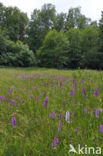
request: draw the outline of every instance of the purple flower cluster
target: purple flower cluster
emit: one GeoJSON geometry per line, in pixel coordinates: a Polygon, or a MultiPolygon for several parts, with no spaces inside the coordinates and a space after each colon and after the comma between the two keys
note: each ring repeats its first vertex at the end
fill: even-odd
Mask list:
{"type": "Polygon", "coordinates": [[[10,102],[12,105],[16,105],[16,101],[12,99],[11,98],[10,102]]]}
{"type": "Polygon", "coordinates": [[[58,145],[59,140],[58,137],[57,138],[55,135],[54,140],[52,144],[52,148],[53,148],[57,145],[58,145]]]}
{"type": "Polygon", "coordinates": [[[96,91],[94,91],[94,95],[97,96],[99,95],[99,86],[98,88],[97,86],[96,91]]]}
{"type": "Polygon", "coordinates": [[[100,125],[100,132],[103,133],[103,125],[100,125]]]}
{"type": "Polygon", "coordinates": [[[74,89],[71,89],[71,96],[74,96],[74,89]]]}
{"type": "Polygon", "coordinates": [[[42,102],[44,103],[42,103],[44,107],[47,107],[48,100],[48,96],[46,96],[45,101],[42,102]]]}
{"type": "Polygon", "coordinates": [[[59,125],[58,130],[59,131],[60,131],[62,127],[62,121],[61,123],[60,121],[58,127],[59,125]]]}
{"type": "Polygon", "coordinates": [[[83,88],[83,96],[87,95],[86,94],[86,91],[84,87],[83,88]]]}
{"type": "Polygon", "coordinates": [[[0,96],[0,104],[2,101],[2,96],[0,96]]]}
{"type": "Polygon", "coordinates": [[[16,125],[16,118],[14,117],[12,117],[12,124],[14,128],[16,125]]]}
{"type": "Polygon", "coordinates": [[[87,108],[85,106],[84,111],[85,115],[87,112],[87,108]]]}
{"type": "Polygon", "coordinates": [[[49,115],[50,119],[52,117],[54,120],[55,116],[55,112],[51,113],[50,111],[49,115]]]}

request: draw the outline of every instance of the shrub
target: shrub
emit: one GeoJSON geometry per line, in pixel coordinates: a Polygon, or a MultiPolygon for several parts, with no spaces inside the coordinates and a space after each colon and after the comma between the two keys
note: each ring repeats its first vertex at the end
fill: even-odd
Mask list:
{"type": "Polygon", "coordinates": [[[69,47],[69,43],[67,39],[63,33],[62,31],[58,32],[55,30],[50,30],[45,37],[44,42],[43,40],[43,45],[37,52],[37,57],[40,62],[39,63],[40,66],[50,67],[55,68],[55,67],[58,68],[63,68],[67,63],[67,59],[68,61],[67,56],[69,47]]]}

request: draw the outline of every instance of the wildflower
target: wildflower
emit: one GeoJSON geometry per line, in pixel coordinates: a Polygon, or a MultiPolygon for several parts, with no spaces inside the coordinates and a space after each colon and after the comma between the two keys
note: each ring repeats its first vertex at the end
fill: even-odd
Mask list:
{"type": "Polygon", "coordinates": [[[55,146],[53,142],[52,144],[52,148],[56,147],[55,146]]]}
{"type": "Polygon", "coordinates": [[[62,85],[62,81],[59,81],[60,87],[60,89],[62,85]]]}
{"type": "Polygon", "coordinates": [[[99,86],[98,88],[97,86],[96,91],[94,91],[94,95],[97,96],[98,96],[99,92],[99,86]]]}
{"type": "Polygon", "coordinates": [[[94,95],[97,96],[98,96],[98,92],[96,91],[94,91],[94,95]]]}
{"type": "Polygon", "coordinates": [[[41,92],[40,96],[44,96],[43,95],[41,92]]]}
{"type": "Polygon", "coordinates": [[[59,118],[61,120],[65,117],[64,114],[61,114],[59,118]]]}
{"type": "Polygon", "coordinates": [[[2,96],[0,96],[0,104],[2,101],[2,96]]]}
{"type": "Polygon", "coordinates": [[[98,95],[97,91],[94,91],[94,95],[97,96],[98,96],[98,95]]]}
{"type": "Polygon", "coordinates": [[[81,83],[82,85],[84,82],[84,80],[82,80],[81,83]]]}
{"type": "Polygon", "coordinates": [[[47,95],[45,101],[48,101],[48,97],[47,95]]]}
{"type": "Polygon", "coordinates": [[[73,86],[75,84],[75,80],[73,78],[73,86]]]}
{"type": "Polygon", "coordinates": [[[85,88],[83,88],[83,96],[87,95],[86,94],[85,88]]]}
{"type": "Polygon", "coordinates": [[[36,100],[38,101],[39,100],[39,96],[36,96],[36,100]]]}
{"type": "Polygon", "coordinates": [[[62,128],[62,122],[59,122],[59,127],[62,128]]]}
{"type": "Polygon", "coordinates": [[[8,102],[8,98],[6,96],[6,102],[8,102]]]}
{"type": "Polygon", "coordinates": [[[64,108],[64,104],[63,103],[62,108],[64,108]]]}
{"type": "Polygon", "coordinates": [[[46,107],[48,102],[48,96],[46,96],[45,101],[42,103],[44,107],[46,107]]]}
{"type": "Polygon", "coordinates": [[[71,90],[71,96],[75,95],[74,94],[74,90],[72,88],[71,90]]]}
{"type": "Polygon", "coordinates": [[[54,148],[58,143],[58,138],[56,137],[54,137],[54,142],[52,144],[52,148],[54,148]]]}
{"type": "Polygon", "coordinates": [[[8,94],[11,94],[11,90],[9,88],[8,90],[8,94]]]}
{"type": "Polygon", "coordinates": [[[74,112],[72,112],[72,116],[74,116],[74,112]]]}
{"type": "Polygon", "coordinates": [[[94,108],[92,111],[92,112],[94,115],[96,111],[95,110],[94,108]]]}
{"type": "Polygon", "coordinates": [[[58,132],[62,131],[61,130],[60,126],[58,129],[58,132]]]}
{"type": "Polygon", "coordinates": [[[33,97],[31,92],[30,94],[30,98],[32,98],[33,97]]]}
{"type": "Polygon", "coordinates": [[[51,111],[49,114],[49,118],[51,118],[51,111]]]}
{"type": "Polygon", "coordinates": [[[66,99],[67,104],[68,103],[68,99],[66,99]]]}
{"type": "Polygon", "coordinates": [[[86,114],[87,112],[87,108],[85,106],[84,111],[86,114]]]}
{"type": "Polygon", "coordinates": [[[73,98],[73,104],[75,104],[75,100],[73,98]]]}
{"type": "Polygon", "coordinates": [[[53,112],[53,118],[55,118],[55,112],[53,112]]]}
{"type": "Polygon", "coordinates": [[[75,81],[75,89],[77,89],[77,83],[75,81]]]}
{"type": "Polygon", "coordinates": [[[100,112],[103,112],[103,109],[101,108],[100,107],[100,112]]]}
{"type": "Polygon", "coordinates": [[[103,133],[103,125],[100,125],[100,132],[103,133]]]}
{"type": "Polygon", "coordinates": [[[99,91],[99,87],[97,85],[96,90],[97,91],[99,91]]]}
{"type": "Polygon", "coordinates": [[[66,119],[67,123],[70,123],[70,114],[69,109],[66,113],[66,119]]]}
{"type": "Polygon", "coordinates": [[[47,106],[47,102],[45,101],[42,103],[45,108],[47,106]]]}
{"type": "Polygon", "coordinates": [[[12,117],[12,124],[14,128],[16,124],[16,118],[14,117],[12,117]]]}
{"type": "Polygon", "coordinates": [[[99,110],[97,108],[96,110],[95,114],[96,112],[96,116],[98,119],[99,115],[99,110]]]}
{"type": "Polygon", "coordinates": [[[16,102],[18,98],[16,95],[15,99],[16,97],[16,102]]]}
{"type": "Polygon", "coordinates": [[[77,132],[77,128],[76,127],[74,131],[77,132]]]}
{"type": "Polygon", "coordinates": [[[15,100],[12,100],[11,98],[10,102],[12,105],[16,105],[16,104],[15,100]]]}
{"type": "Polygon", "coordinates": [[[58,138],[56,137],[54,137],[54,145],[57,145],[58,143],[58,138]]]}

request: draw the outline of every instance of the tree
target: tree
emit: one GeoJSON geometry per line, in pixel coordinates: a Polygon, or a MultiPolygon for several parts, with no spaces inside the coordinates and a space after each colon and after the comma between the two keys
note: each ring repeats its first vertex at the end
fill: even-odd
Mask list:
{"type": "Polygon", "coordinates": [[[41,19],[42,27],[44,27],[44,31],[46,34],[49,30],[54,28],[55,16],[56,13],[55,6],[51,4],[44,4],[42,7],[40,14],[41,15],[41,19]]]}
{"type": "Polygon", "coordinates": [[[82,67],[93,68],[97,68],[99,67],[98,52],[98,45],[99,35],[99,31],[97,27],[89,26],[87,27],[83,30],[82,31],[82,40],[81,44],[82,50],[82,56],[81,65],[82,67]]]}
{"type": "Polygon", "coordinates": [[[97,21],[91,21],[90,26],[96,27],[97,29],[98,25],[97,21]]]}
{"type": "Polygon", "coordinates": [[[10,40],[7,40],[9,39],[1,34],[0,35],[0,65],[13,66],[18,66],[25,67],[32,66],[36,64],[36,60],[34,55],[32,51],[28,49],[30,48],[29,47],[21,42],[22,41],[17,41],[16,43],[10,40]]]}
{"type": "Polygon", "coordinates": [[[4,18],[5,10],[5,8],[1,2],[0,5],[0,25],[2,26],[4,18]]]}
{"type": "Polygon", "coordinates": [[[99,22],[99,31],[100,29],[99,38],[99,47],[100,45],[99,51],[103,52],[103,12],[102,10],[101,18],[99,22]]]}
{"type": "Polygon", "coordinates": [[[28,45],[22,43],[21,41],[17,41],[12,48],[14,57],[15,57],[15,62],[13,62],[14,66],[18,66],[25,67],[34,66],[36,64],[36,60],[34,54],[32,53],[34,52],[29,49],[28,45]]]}
{"type": "Polygon", "coordinates": [[[79,28],[83,29],[84,28],[88,25],[91,20],[90,19],[85,17],[85,16],[81,14],[81,8],[79,7],[75,8],[70,8],[67,15],[66,26],[66,30],[70,29],[71,28],[79,28]]]}
{"type": "Polygon", "coordinates": [[[26,36],[26,31],[28,24],[28,20],[29,22],[27,15],[19,10],[17,7],[4,7],[0,2],[0,18],[1,28],[4,29],[4,28],[7,29],[8,34],[9,38],[13,41],[15,41],[19,40],[24,41],[24,40],[26,36]]]}
{"type": "Polygon", "coordinates": [[[33,12],[33,15],[32,13],[31,18],[29,26],[29,42],[28,42],[30,47],[34,52],[35,53],[38,48],[39,50],[40,46],[41,48],[42,42],[44,39],[44,38],[48,31],[54,28],[55,14],[56,10],[55,12],[55,6],[51,4],[45,4],[41,7],[43,8],[40,10],[35,9],[33,12]]]}
{"type": "Polygon", "coordinates": [[[50,30],[45,37],[44,42],[43,40],[43,45],[37,52],[37,57],[39,61],[40,59],[39,65],[42,66],[54,68],[61,68],[65,67],[67,63],[68,51],[69,47],[69,43],[67,39],[63,33],[62,31],[58,32],[55,30],[50,30]]]}
{"type": "Polygon", "coordinates": [[[1,26],[0,28],[0,56],[2,53],[6,53],[7,51],[8,44],[7,39],[8,41],[7,31],[6,30],[2,30],[1,26]]]}
{"type": "Polygon", "coordinates": [[[32,17],[31,15],[31,20],[29,24],[29,30],[28,34],[29,38],[28,36],[28,42],[30,49],[32,49],[34,53],[35,53],[38,48],[42,45],[42,41],[44,37],[42,31],[41,23],[40,10],[35,9],[33,12],[32,17]]]}
{"type": "Polygon", "coordinates": [[[70,29],[66,32],[66,37],[67,37],[70,44],[69,48],[68,59],[68,67],[71,68],[75,68],[80,67],[80,62],[82,53],[81,55],[81,32],[79,28],[77,29],[72,28],[70,29]]]}
{"type": "Polygon", "coordinates": [[[62,30],[64,33],[65,29],[65,25],[66,19],[66,14],[65,13],[61,13],[56,15],[55,24],[55,28],[58,32],[62,30]]]}

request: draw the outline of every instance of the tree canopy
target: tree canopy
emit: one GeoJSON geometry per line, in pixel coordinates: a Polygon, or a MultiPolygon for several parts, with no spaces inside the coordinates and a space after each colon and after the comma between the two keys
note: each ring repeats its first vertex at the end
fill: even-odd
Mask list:
{"type": "Polygon", "coordinates": [[[55,7],[53,4],[45,4],[39,9],[34,9],[29,20],[26,13],[22,12],[19,8],[15,7],[7,7],[0,3],[0,65],[13,66],[25,66],[23,67],[32,66],[37,66],[53,68],[84,68],[99,69],[103,69],[103,10],[101,13],[101,18],[98,23],[98,21],[93,21],[81,13],[81,8],[79,7],[73,8],[69,8],[67,13],[62,12],[58,14],[55,7]]]}

